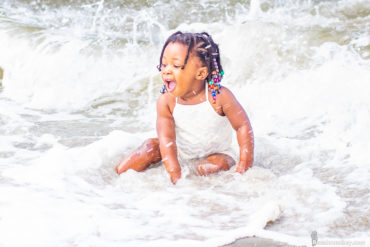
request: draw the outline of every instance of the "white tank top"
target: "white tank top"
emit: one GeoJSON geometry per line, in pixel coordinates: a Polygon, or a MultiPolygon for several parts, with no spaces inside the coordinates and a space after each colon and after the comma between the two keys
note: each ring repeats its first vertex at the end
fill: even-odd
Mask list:
{"type": "Polygon", "coordinates": [[[218,115],[208,101],[208,91],[206,86],[205,95],[206,93],[206,101],[195,105],[188,105],[178,104],[176,99],[176,104],[173,113],[175,124],[176,140],[178,156],[180,160],[186,160],[204,157],[216,153],[223,153],[228,155],[235,159],[235,152],[232,148],[232,140],[233,130],[227,117],[218,115]]]}

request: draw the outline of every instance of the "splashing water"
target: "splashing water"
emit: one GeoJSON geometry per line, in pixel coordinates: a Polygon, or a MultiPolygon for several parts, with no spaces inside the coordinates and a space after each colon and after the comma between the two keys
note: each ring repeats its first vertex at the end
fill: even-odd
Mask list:
{"type": "Polygon", "coordinates": [[[370,211],[369,171],[370,163],[367,153],[369,147],[370,103],[368,95],[370,88],[370,4],[367,0],[315,1],[250,1],[216,2],[207,0],[197,1],[119,1],[115,0],[41,1],[5,0],[0,3],[0,230],[0,246],[145,246],[221,246],[241,237],[258,235],[297,245],[310,244],[311,231],[317,231],[319,238],[368,238],[370,211]],[[114,171],[115,164],[147,138],[155,136],[155,103],[162,85],[156,67],[163,42],[175,30],[209,32],[220,46],[225,75],[224,84],[232,90],[249,115],[255,134],[255,166],[244,175],[235,173],[235,167],[229,171],[206,177],[197,177],[191,169],[185,169],[177,185],[172,185],[163,166],[159,164],[141,173],[129,171],[119,176],[114,171]]]}

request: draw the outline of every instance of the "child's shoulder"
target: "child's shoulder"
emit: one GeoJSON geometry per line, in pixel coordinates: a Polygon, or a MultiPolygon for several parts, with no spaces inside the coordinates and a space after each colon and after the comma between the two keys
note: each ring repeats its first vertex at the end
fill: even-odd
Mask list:
{"type": "Polygon", "coordinates": [[[222,86],[220,90],[221,93],[226,93],[227,94],[232,93],[230,89],[228,87],[224,86],[222,86]]]}
{"type": "Polygon", "coordinates": [[[215,97],[219,98],[222,103],[226,103],[231,100],[235,100],[235,97],[231,90],[224,86],[222,86],[220,90],[220,93],[215,97]]]}
{"type": "Polygon", "coordinates": [[[176,97],[171,94],[167,92],[165,93],[160,95],[157,101],[157,108],[160,109],[167,109],[172,113],[176,103],[176,97]]]}
{"type": "Polygon", "coordinates": [[[161,94],[158,99],[157,101],[161,103],[167,103],[176,102],[176,97],[171,94],[167,92],[166,92],[162,94],[161,94]]]}

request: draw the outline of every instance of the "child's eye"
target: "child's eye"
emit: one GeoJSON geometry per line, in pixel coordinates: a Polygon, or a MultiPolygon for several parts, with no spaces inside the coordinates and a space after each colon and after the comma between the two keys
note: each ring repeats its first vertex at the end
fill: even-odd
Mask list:
{"type": "MultiPolygon", "coordinates": [[[[170,66],[172,66],[172,68],[178,69],[182,68],[182,65],[178,65],[175,64],[170,66]]],[[[169,65],[165,64],[161,64],[160,67],[162,69],[164,69],[169,65]]]]}

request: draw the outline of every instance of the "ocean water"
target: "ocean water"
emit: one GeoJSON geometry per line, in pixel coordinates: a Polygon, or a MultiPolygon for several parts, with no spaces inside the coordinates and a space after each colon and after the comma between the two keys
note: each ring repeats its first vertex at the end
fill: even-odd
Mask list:
{"type": "Polygon", "coordinates": [[[319,240],[358,240],[363,245],[370,246],[370,96],[370,2],[366,0],[273,0],[231,1],[191,0],[183,1],[167,0],[153,1],[85,0],[2,0],[0,4],[0,246],[222,246],[242,237],[255,236],[270,238],[293,245],[311,245],[311,233],[316,230],[319,240]],[[232,90],[249,115],[255,134],[255,166],[243,175],[235,173],[235,169],[206,177],[200,177],[185,169],[183,177],[176,186],[172,185],[163,166],[159,164],[141,173],[130,171],[118,176],[114,169],[117,162],[147,138],[155,136],[155,104],[162,82],[156,68],[163,43],[170,34],[177,30],[197,32],[208,31],[220,46],[225,73],[224,84],[232,90]]]}

